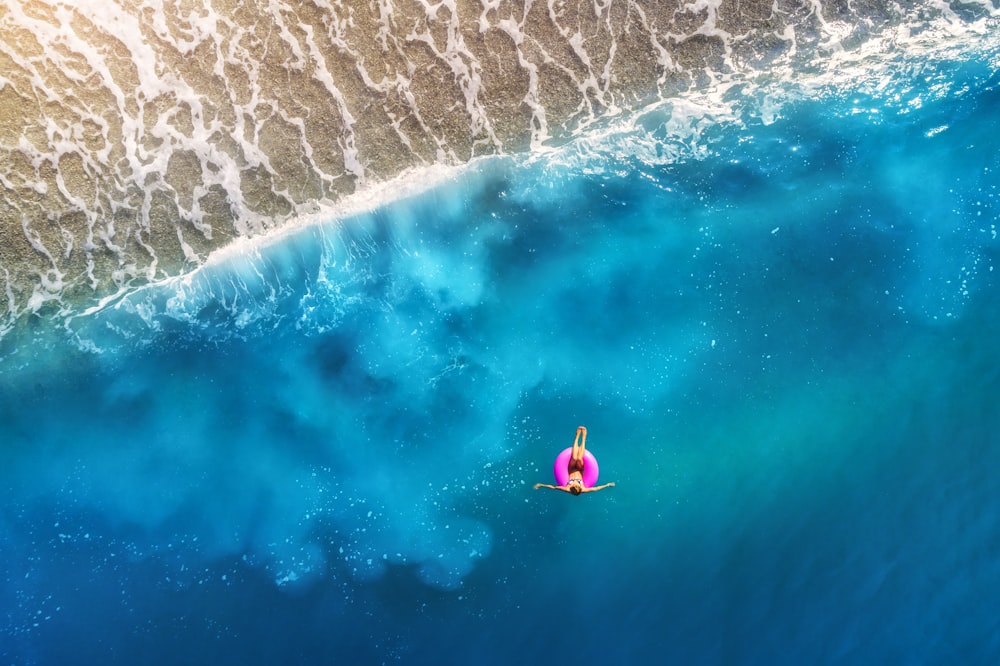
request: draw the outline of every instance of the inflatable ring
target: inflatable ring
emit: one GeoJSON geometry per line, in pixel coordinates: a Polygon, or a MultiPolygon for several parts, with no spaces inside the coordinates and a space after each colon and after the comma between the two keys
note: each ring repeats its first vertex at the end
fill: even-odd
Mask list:
{"type": "MultiPolygon", "coordinates": [[[[572,455],[572,446],[562,451],[555,459],[553,470],[554,476],[558,486],[564,486],[568,483],[569,477],[568,465],[572,455]]],[[[584,450],[584,468],[582,473],[584,486],[588,488],[594,486],[598,480],[599,470],[597,460],[589,450],[584,450]]]]}

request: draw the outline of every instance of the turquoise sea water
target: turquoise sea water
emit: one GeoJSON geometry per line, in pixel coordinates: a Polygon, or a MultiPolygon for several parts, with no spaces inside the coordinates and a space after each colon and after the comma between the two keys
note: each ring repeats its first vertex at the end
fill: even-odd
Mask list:
{"type": "Polygon", "coordinates": [[[665,103],[546,155],[479,161],[420,190],[341,219],[305,224],[269,241],[241,246],[185,278],[149,287],[59,326],[40,320],[0,341],[0,489],[0,656],[4,663],[539,663],[571,655],[602,663],[833,664],[992,664],[1000,658],[1000,618],[993,592],[1000,578],[999,394],[1000,77],[995,54],[902,69],[879,88],[843,86],[785,100],[777,114],[751,110],[757,90],[731,89],[725,113],[665,103]],[[533,489],[582,423],[611,490],[579,498],[533,489]]]}

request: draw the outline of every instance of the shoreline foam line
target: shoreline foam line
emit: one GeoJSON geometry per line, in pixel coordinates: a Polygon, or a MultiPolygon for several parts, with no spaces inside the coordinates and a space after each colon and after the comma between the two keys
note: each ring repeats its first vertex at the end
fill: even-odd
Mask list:
{"type": "Polygon", "coordinates": [[[13,65],[0,81],[0,107],[18,109],[16,126],[0,129],[0,151],[7,156],[0,171],[0,266],[6,270],[6,318],[48,314],[64,302],[100,301],[130,285],[186,272],[233,239],[258,234],[319,210],[335,209],[344,196],[413,168],[435,164],[460,164],[480,156],[548,150],[659,100],[679,100],[726,82],[812,71],[818,59],[829,67],[845,54],[882,42],[894,30],[925,39],[945,29],[956,35],[974,33],[999,12],[988,1],[953,7],[940,4],[829,9],[815,2],[807,13],[772,3],[701,2],[677,8],[634,2],[556,6],[542,3],[490,2],[470,14],[460,2],[396,6],[386,1],[359,7],[322,4],[307,10],[275,1],[258,11],[229,12],[212,6],[193,13],[167,8],[146,17],[119,3],[74,7],[43,0],[13,0],[0,17],[0,47],[13,65]],[[54,299],[49,267],[63,276],[54,299]]]}

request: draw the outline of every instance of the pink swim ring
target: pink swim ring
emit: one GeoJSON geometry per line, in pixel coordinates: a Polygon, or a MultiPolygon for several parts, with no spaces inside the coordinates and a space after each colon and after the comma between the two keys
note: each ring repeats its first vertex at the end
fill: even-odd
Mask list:
{"type": "MultiPolygon", "coordinates": [[[[568,465],[572,455],[572,446],[562,451],[555,459],[553,470],[554,476],[558,486],[564,486],[568,483],[569,477],[568,465]]],[[[589,450],[584,450],[583,486],[588,488],[594,486],[598,480],[599,470],[597,460],[589,450]]]]}

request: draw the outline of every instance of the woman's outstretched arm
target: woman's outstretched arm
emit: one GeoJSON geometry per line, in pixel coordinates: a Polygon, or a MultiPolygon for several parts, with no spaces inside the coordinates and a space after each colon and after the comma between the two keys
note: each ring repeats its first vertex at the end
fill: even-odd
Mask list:
{"type": "Polygon", "coordinates": [[[540,488],[544,488],[563,491],[564,492],[570,492],[567,487],[561,486],[552,485],[548,484],[536,483],[534,486],[535,491],[540,488]]]}
{"type": "Polygon", "coordinates": [[[595,486],[587,488],[584,488],[582,492],[594,492],[602,490],[611,487],[615,486],[614,482],[609,483],[598,486],[595,486]]]}

